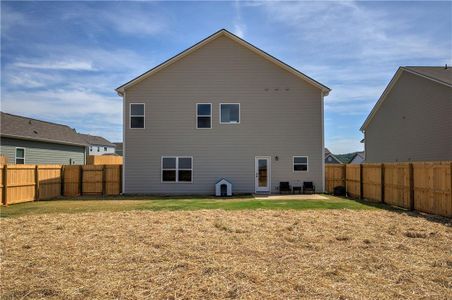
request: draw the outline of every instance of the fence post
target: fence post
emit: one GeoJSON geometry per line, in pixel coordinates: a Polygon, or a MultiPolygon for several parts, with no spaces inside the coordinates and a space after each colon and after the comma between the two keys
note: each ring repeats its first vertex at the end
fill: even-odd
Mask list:
{"type": "Polygon", "coordinates": [[[385,180],[385,166],[383,162],[381,165],[381,202],[384,203],[385,203],[385,186],[384,188],[385,180]]]}
{"type": "Polygon", "coordinates": [[[8,205],[7,196],[7,181],[8,183],[7,176],[7,169],[8,165],[6,164],[4,165],[3,166],[3,196],[2,194],[3,201],[3,205],[6,206],[8,205]]]}
{"type": "Polygon", "coordinates": [[[410,189],[409,204],[409,208],[410,210],[414,210],[414,171],[413,164],[411,163],[409,163],[409,183],[410,189]]]}
{"type": "Polygon", "coordinates": [[[38,165],[35,165],[35,200],[39,200],[39,169],[38,165]]]}
{"type": "Polygon", "coordinates": [[[119,186],[120,184],[119,189],[119,194],[121,195],[123,191],[122,192],[123,180],[123,165],[119,165],[119,186]]]}
{"type": "Polygon", "coordinates": [[[83,167],[81,164],[79,167],[79,193],[81,197],[83,194],[83,167]]]}
{"type": "Polygon", "coordinates": [[[360,187],[360,194],[359,199],[362,200],[363,198],[363,164],[360,164],[360,183],[359,181],[360,187]]]}
{"type": "Polygon", "coordinates": [[[106,193],[106,165],[104,165],[106,164],[102,165],[102,195],[105,195],[106,193]]]}
{"type": "Polygon", "coordinates": [[[64,189],[65,191],[64,184],[65,186],[64,179],[64,165],[61,166],[60,177],[60,183],[61,187],[60,188],[60,192],[61,196],[64,196],[64,189]]]}

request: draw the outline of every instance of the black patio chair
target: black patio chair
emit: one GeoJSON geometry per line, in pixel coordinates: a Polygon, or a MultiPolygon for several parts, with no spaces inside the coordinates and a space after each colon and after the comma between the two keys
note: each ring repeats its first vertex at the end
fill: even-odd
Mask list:
{"type": "Polygon", "coordinates": [[[289,182],[280,182],[279,189],[281,195],[284,192],[291,193],[292,191],[291,187],[289,182]]]}
{"type": "Polygon", "coordinates": [[[314,186],[313,182],[303,182],[303,194],[310,193],[312,194],[315,193],[315,184],[314,186]]]}

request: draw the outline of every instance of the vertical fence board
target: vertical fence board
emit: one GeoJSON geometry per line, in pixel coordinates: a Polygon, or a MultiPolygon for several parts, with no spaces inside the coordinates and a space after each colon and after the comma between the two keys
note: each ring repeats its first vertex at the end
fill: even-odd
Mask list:
{"type": "Polygon", "coordinates": [[[4,203],[4,199],[7,199],[4,196],[4,177],[5,179],[4,175],[5,165],[1,164],[0,165],[0,204],[4,204],[5,205],[7,203],[4,203]]]}
{"type": "Polygon", "coordinates": [[[105,168],[105,194],[108,195],[119,195],[121,191],[121,172],[122,166],[120,165],[106,165],[105,168]]]}
{"type": "Polygon", "coordinates": [[[82,195],[102,195],[103,191],[103,165],[86,165],[82,167],[83,172],[83,176],[82,195]]]}
{"type": "Polygon", "coordinates": [[[385,164],[384,171],[384,185],[385,203],[396,206],[406,208],[410,208],[410,174],[409,170],[410,166],[409,163],[389,163],[385,164]]]}
{"type": "Polygon", "coordinates": [[[362,197],[370,201],[378,202],[382,202],[382,191],[381,187],[382,171],[382,164],[376,163],[378,164],[362,164],[362,197]]]}
{"type": "Polygon", "coordinates": [[[50,199],[55,198],[61,196],[61,182],[62,172],[61,174],[62,166],[60,165],[41,165],[37,166],[39,182],[39,200],[50,199]]]}
{"type": "Polygon", "coordinates": [[[346,187],[345,186],[345,168],[346,166],[342,164],[328,164],[326,165],[325,166],[325,174],[326,192],[331,193],[333,192],[335,187],[340,186],[346,187]]]}
{"type": "Polygon", "coordinates": [[[425,162],[421,163],[413,163],[414,202],[414,209],[424,212],[451,217],[452,217],[451,178],[451,166],[450,162],[425,162]]]}
{"type": "Polygon", "coordinates": [[[35,176],[35,172],[36,168],[35,165],[6,165],[7,171],[7,179],[6,177],[7,185],[6,189],[7,191],[7,203],[12,204],[33,201],[36,199],[35,176]]]}
{"type": "Polygon", "coordinates": [[[80,194],[80,188],[81,180],[80,182],[81,166],[79,165],[67,165],[69,166],[64,166],[64,172],[63,176],[64,182],[64,191],[63,195],[66,196],[79,196],[80,194]]]}
{"type": "Polygon", "coordinates": [[[346,187],[347,195],[352,198],[359,198],[360,196],[360,165],[358,164],[347,164],[346,167],[346,187]]]}

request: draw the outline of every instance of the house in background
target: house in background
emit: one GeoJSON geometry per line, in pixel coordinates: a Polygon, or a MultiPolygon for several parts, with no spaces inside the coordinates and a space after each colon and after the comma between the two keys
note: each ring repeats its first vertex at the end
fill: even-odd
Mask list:
{"type": "Polygon", "coordinates": [[[115,154],[115,145],[106,139],[100,136],[96,136],[87,134],[80,134],[84,140],[85,140],[88,145],[88,155],[110,155],[115,154]]]}
{"type": "Polygon", "coordinates": [[[364,134],[364,140],[366,156],[366,162],[392,162],[452,160],[452,70],[447,67],[400,67],[392,79],[360,129],[364,134]]]}
{"type": "Polygon", "coordinates": [[[335,155],[330,152],[328,148],[325,148],[325,164],[342,164],[342,163],[335,155]]]}
{"type": "Polygon", "coordinates": [[[0,154],[6,156],[9,164],[85,164],[85,151],[86,143],[82,137],[73,129],[68,126],[1,112],[0,115],[0,154]]]}
{"type": "Polygon", "coordinates": [[[355,153],[352,159],[351,159],[349,163],[352,164],[360,164],[365,162],[365,152],[363,151],[359,152],[355,152],[355,153]]]}
{"type": "Polygon", "coordinates": [[[317,191],[322,192],[324,185],[324,154],[323,99],[329,93],[330,89],[224,29],[217,32],[177,55],[116,89],[123,98],[124,123],[124,153],[123,192],[128,193],[173,194],[215,194],[215,183],[223,178],[232,184],[232,193],[278,193],[279,182],[289,182],[293,185],[302,185],[304,181],[314,182],[317,191]]]}
{"type": "Polygon", "coordinates": [[[123,143],[121,142],[115,142],[113,143],[115,146],[115,153],[118,155],[123,156],[123,143]]]}

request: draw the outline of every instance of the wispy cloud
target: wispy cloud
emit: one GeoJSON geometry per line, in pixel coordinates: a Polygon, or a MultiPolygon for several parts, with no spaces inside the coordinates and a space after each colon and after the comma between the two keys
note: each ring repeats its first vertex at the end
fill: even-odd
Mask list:
{"type": "Polygon", "coordinates": [[[28,62],[17,62],[14,64],[16,67],[25,68],[39,69],[60,70],[64,70],[87,71],[91,71],[95,70],[93,67],[91,62],[83,61],[51,61],[47,62],[32,63],[28,62]]]}
{"type": "Polygon", "coordinates": [[[246,27],[243,21],[242,20],[242,14],[240,0],[235,0],[234,5],[235,18],[234,19],[234,34],[235,34],[240,37],[243,38],[245,37],[245,33],[246,27]]]}

